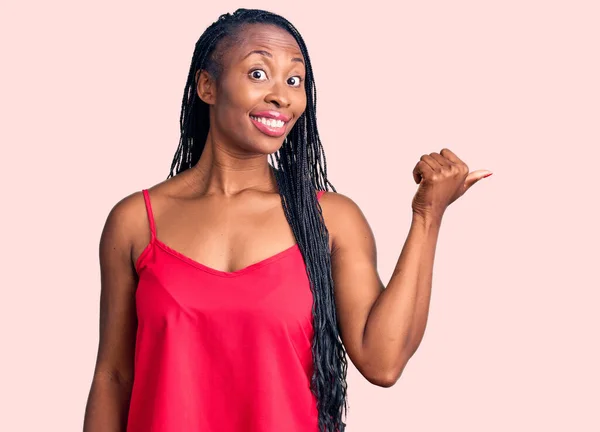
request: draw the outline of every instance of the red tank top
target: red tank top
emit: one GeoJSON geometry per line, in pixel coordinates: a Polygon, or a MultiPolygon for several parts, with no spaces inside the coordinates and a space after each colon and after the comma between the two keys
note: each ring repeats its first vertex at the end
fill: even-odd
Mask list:
{"type": "MultiPolygon", "coordinates": [[[[312,295],[302,255],[297,244],[270,257],[234,272],[219,271],[202,264],[172,249],[158,240],[148,192],[143,190],[151,233],[151,240],[135,263],[139,278],[136,294],[138,325],[136,338],[134,380],[129,412],[127,432],[237,432],[318,431],[316,400],[309,387],[313,371],[311,340],[313,335],[312,318],[312,295]]],[[[318,200],[325,191],[318,191],[318,200]]]]}

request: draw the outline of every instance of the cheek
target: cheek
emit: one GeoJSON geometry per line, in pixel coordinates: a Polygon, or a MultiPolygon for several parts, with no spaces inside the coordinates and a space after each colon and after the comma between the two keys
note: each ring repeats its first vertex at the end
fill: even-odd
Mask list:
{"type": "Polygon", "coordinates": [[[226,117],[231,117],[231,111],[237,112],[241,110],[244,110],[248,103],[250,89],[244,79],[243,79],[233,73],[223,77],[218,92],[218,99],[217,103],[221,106],[219,110],[222,115],[226,117]]]}
{"type": "Polygon", "coordinates": [[[250,109],[247,92],[240,88],[237,92],[226,92],[221,93],[221,97],[218,102],[218,112],[219,122],[222,126],[230,128],[234,125],[237,125],[236,130],[239,129],[239,125],[244,123],[247,111],[250,109]]]}
{"type": "Polygon", "coordinates": [[[306,94],[302,93],[299,97],[297,103],[297,111],[298,111],[297,115],[298,117],[306,110],[307,102],[306,94]]]}

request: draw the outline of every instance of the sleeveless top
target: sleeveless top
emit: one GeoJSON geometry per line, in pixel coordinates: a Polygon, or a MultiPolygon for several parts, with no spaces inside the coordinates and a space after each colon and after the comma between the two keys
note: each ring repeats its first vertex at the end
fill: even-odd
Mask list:
{"type": "MultiPolygon", "coordinates": [[[[311,340],[313,336],[312,317],[313,298],[303,257],[297,244],[270,257],[233,272],[220,271],[195,261],[158,240],[148,190],[143,190],[152,238],[135,264],[139,279],[135,296],[138,321],[135,352],[134,380],[129,410],[127,432],[229,432],[318,431],[318,417],[316,399],[309,387],[313,371],[311,340]]],[[[318,200],[325,191],[317,191],[318,200]]]]}

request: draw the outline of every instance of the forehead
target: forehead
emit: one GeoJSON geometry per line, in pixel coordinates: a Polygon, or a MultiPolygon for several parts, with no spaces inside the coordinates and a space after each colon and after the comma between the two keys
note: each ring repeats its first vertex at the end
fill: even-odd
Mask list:
{"type": "Polygon", "coordinates": [[[293,36],[285,30],[274,25],[260,24],[249,24],[241,28],[235,38],[236,42],[231,51],[234,61],[239,61],[249,52],[254,49],[263,49],[274,53],[277,51],[284,51],[291,56],[303,58],[299,47],[293,36]]]}

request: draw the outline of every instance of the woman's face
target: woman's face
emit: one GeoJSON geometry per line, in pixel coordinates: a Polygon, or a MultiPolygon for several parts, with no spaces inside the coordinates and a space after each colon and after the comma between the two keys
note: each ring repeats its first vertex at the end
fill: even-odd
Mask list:
{"type": "Polygon", "coordinates": [[[200,97],[211,106],[210,120],[211,133],[217,141],[239,151],[252,153],[269,154],[278,150],[283,143],[284,139],[306,107],[306,94],[304,85],[305,73],[304,60],[296,40],[286,31],[273,25],[253,24],[243,28],[238,35],[236,43],[230,45],[221,58],[221,72],[216,83],[210,80],[207,74],[203,73],[199,83],[198,90],[200,97]],[[200,94],[205,88],[213,88],[208,94],[200,94]]]}

